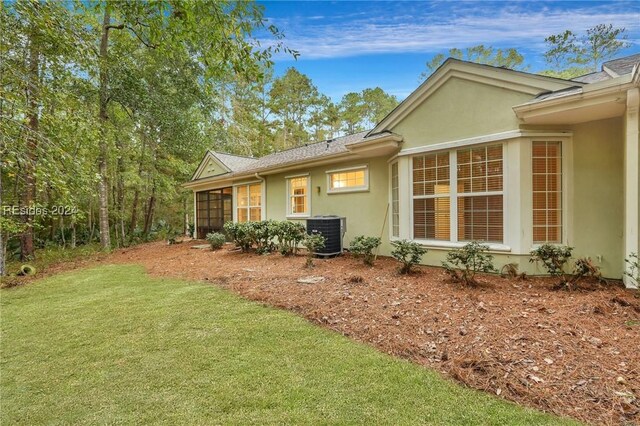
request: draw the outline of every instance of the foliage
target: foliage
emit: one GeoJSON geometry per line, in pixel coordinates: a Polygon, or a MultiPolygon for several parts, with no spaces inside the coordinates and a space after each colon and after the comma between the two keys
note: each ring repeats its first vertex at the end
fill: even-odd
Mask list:
{"type": "Polygon", "coordinates": [[[299,222],[287,221],[273,222],[273,233],[278,242],[277,244],[278,250],[283,256],[294,254],[296,254],[298,246],[303,240],[305,238],[306,232],[304,225],[299,222]]]}
{"type": "Polygon", "coordinates": [[[600,271],[600,267],[594,264],[590,257],[583,257],[575,260],[572,275],[571,281],[574,283],[586,277],[594,278],[599,281],[603,280],[602,279],[602,275],[600,271]]]}
{"type": "Polygon", "coordinates": [[[211,245],[211,249],[214,250],[220,249],[224,244],[226,240],[226,236],[224,234],[217,232],[213,232],[215,233],[209,233],[206,235],[206,239],[209,243],[211,245]]]}
{"type": "MultiPolygon", "coordinates": [[[[449,49],[448,56],[456,59],[499,67],[503,67],[518,70],[524,70],[528,67],[524,65],[524,56],[514,48],[498,49],[480,44],[463,50],[456,48],[449,49]]],[[[443,53],[435,55],[426,65],[428,70],[421,74],[420,78],[425,79],[439,67],[442,65],[447,58],[443,53]]]]}
{"type": "Polygon", "coordinates": [[[460,249],[454,249],[447,254],[446,261],[442,263],[443,267],[455,281],[464,283],[466,285],[472,285],[477,284],[475,277],[476,273],[481,272],[488,273],[497,271],[493,263],[493,255],[486,253],[490,250],[488,246],[475,241],[468,243],[460,249]]]}
{"type": "Polygon", "coordinates": [[[321,234],[315,233],[310,234],[306,234],[302,242],[303,246],[307,249],[306,263],[305,264],[307,268],[313,267],[313,258],[318,250],[321,250],[325,245],[325,238],[321,234]]]}
{"type": "Polygon", "coordinates": [[[239,248],[244,252],[248,252],[253,244],[253,239],[251,233],[249,222],[240,223],[236,223],[229,221],[224,224],[223,228],[229,237],[235,244],[239,248]]]}
{"type": "Polygon", "coordinates": [[[544,244],[531,251],[530,263],[541,263],[543,268],[546,270],[549,275],[562,278],[562,283],[566,283],[566,280],[564,268],[571,257],[573,249],[572,247],[549,244],[544,244]]]}
{"type": "Polygon", "coordinates": [[[344,95],[341,100],[338,106],[342,123],[342,130],[350,134],[355,133],[374,126],[379,122],[398,105],[399,101],[395,96],[386,93],[379,87],[365,89],[360,92],[351,92],[344,95]]]}
{"type": "Polygon", "coordinates": [[[628,256],[630,257],[625,258],[625,263],[627,266],[625,269],[624,274],[632,279],[635,283],[640,289],[640,260],[638,254],[633,252],[628,256]]]}
{"type": "Polygon", "coordinates": [[[366,237],[363,235],[359,235],[361,236],[357,236],[351,241],[349,249],[356,257],[361,257],[365,265],[372,266],[374,262],[375,258],[373,252],[376,248],[380,246],[382,240],[378,237],[366,237]]]}
{"type": "Polygon", "coordinates": [[[399,240],[391,243],[393,247],[391,254],[397,260],[402,263],[401,267],[399,269],[400,274],[407,274],[411,273],[413,266],[417,264],[421,261],[423,255],[427,253],[428,250],[418,243],[406,240],[399,240]]]}
{"type": "Polygon", "coordinates": [[[611,24],[600,24],[586,30],[585,34],[579,35],[570,30],[566,30],[558,34],[548,36],[545,41],[548,47],[544,55],[546,61],[552,68],[547,74],[554,73],[565,78],[570,78],[591,72],[599,71],[599,67],[601,63],[613,57],[619,52],[629,46],[625,32],[625,28],[616,28],[611,24]]]}

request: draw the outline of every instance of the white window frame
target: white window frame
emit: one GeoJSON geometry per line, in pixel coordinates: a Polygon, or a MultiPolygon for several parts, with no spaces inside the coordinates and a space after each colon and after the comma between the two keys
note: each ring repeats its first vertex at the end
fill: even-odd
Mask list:
{"type": "MultiPolygon", "coordinates": [[[[247,192],[250,201],[250,191],[249,186],[257,184],[261,184],[261,201],[260,206],[261,220],[265,220],[266,216],[265,208],[266,206],[266,202],[265,197],[266,193],[265,186],[265,182],[260,180],[253,180],[255,181],[245,182],[241,183],[232,185],[233,189],[232,203],[233,213],[233,222],[238,224],[238,216],[237,212],[238,208],[238,187],[247,187],[247,192]]],[[[245,207],[247,210],[249,221],[251,221],[250,216],[250,208],[258,206],[251,206],[249,200],[249,205],[245,207]]]]}
{"type": "MultiPolygon", "coordinates": [[[[463,247],[469,241],[458,241],[457,217],[458,205],[457,170],[457,151],[460,149],[467,149],[469,145],[463,146],[454,146],[438,151],[429,151],[416,153],[415,155],[409,156],[409,220],[410,225],[409,230],[411,240],[426,246],[437,248],[456,248],[463,247]],[[420,239],[414,238],[414,198],[436,198],[436,196],[413,196],[413,157],[439,153],[442,152],[449,152],[450,182],[450,192],[448,196],[450,197],[450,240],[420,239]]],[[[506,143],[502,141],[493,141],[475,145],[473,147],[479,147],[499,144],[502,146],[503,178],[502,191],[475,193],[465,193],[459,196],[469,196],[502,195],[503,199],[503,243],[489,242],[485,243],[493,251],[500,251],[507,252],[511,251],[511,247],[506,244],[507,238],[507,193],[505,190],[507,183],[505,178],[508,174],[508,165],[506,147],[506,143]]]]}
{"type": "Polygon", "coordinates": [[[350,167],[338,169],[334,169],[326,171],[327,187],[327,194],[349,193],[354,192],[364,192],[369,191],[369,169],[368,165],[359,165],[350,167]],[[333,174],[347,172],[359,171],[364,170],[364,185],[351,187],[337,188],[331,188],[331,175],[333,174]]]}
{"type": "Polygon", "coordinates": [[[562,241],[559,243],[547,243],[556,246],[571,246],[573,239],[573,229],[569,219],[573,213],[573,185],[570,185],[570,179],[573,179],[573,138],[571,134],[560,137],[544,136],[527,139],[526,151],[526,155],[523,166],[523,177],[528,198],[524,210],[525,220],[522,222],[525,227],[525,247],[529,247],[527,253],[540,247],[543,243],[533,243],[533,212],[532,193],[533,189],[532,174],[532,150],[534,141],[551,141],[560,142],[562,155],[561,163],[562,171],[562,220],[561,224],[562,228],[562,241]]]}
{"type": "Polygon", "coordinates": [[[400,169],[399,160],[395,159],[389,163],[388,171],[389,175],[389,208],[390,212],[389,217],[389,236],[390,240],[399,240],[401,235],[401,221],[402,223],[401,204],[400,200],[401,198],[400,169]],[[396,167],[398,183],[398,199],[396,200],[398,204],[398,224],[394,223],[394,217],[393,206],[394,202],[393,195],[393,167],[396,167]],[[394,224],[398,226],[398,234],[394,235],[394,224]]]}
{"type": "Polygon", "coordinates": [[[300,174],[288,176],[285,177],[286,183],[286,218],[306,218],[311,216],[311,178],[309,172],[304,174],[300,174]],[[307,179],[307,190],[306,194],[307,200],[307,213],[292,213],[292,209],[290,189],[290,183],[292,179],[303,178],[303,177],[307,179]]]}

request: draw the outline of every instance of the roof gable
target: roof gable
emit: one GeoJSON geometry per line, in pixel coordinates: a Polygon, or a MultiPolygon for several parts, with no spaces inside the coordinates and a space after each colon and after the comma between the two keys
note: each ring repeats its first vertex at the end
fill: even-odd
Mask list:
{"type": "Polygon", "coordinates": [[[205,154],[198,167],[193,175],[191,180],[195,180],[203,178],[208,177],[216,176],[228,173],[232,171],[230,168],[219,159],[216,156],[212,151],[207,151],[205,154]]]}
{"type": "Polygon", "coordinates": [[[576,85],[576,82],[501,68],[449,58],[426,80],[375,127],[369,134],[370,135],[385,131],[391,131],[399,123],[450,79],[455,78],[472,81],[483,84],[525,94],[533,97],[543,92],[560,89],[576,85]]]}

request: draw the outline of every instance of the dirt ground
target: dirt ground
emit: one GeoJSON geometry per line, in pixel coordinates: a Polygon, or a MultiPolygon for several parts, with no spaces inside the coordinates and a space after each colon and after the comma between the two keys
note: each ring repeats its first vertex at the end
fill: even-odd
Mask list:
{"type": "Polygon", "coordinates": [[[277,254],[263,256],[230,251],[228,246],[215,252],[190,247],[203,242],[186,242],[175,245],[153,243],[117,251],[109,256],[73,265],[82,266],[92,263],[142,263],[151,275],[178,277],[201,280],[225,287],[247,298],[295,312],[314,322],[386,352],[433,368],[467,385],[518,403],[595,424],[640,424],[640,299],[631,291],[612,285],[588,284],[573,292],[551,290],[554,282],[544,278],[530,278],[524,281],[482,275],[483,286],[466,288],[449,280],[440,268],[423,267],[411,276],[399,276],[395,259],[381,257],[372,268],[348,255],[326,260],[316,259],[314,269],[305,269],[303,256],[285,258],[277,254]],[[311,276],[325,279],[315,284],[298,283],[299,279],[311,276]]]}

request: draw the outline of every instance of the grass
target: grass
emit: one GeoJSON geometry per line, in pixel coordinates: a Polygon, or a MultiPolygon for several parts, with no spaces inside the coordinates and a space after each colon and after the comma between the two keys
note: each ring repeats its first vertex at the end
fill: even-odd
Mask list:
{"type": "Polygon", "coordinates": [[[48,247],[36,250],[35,255],[35,260],[29,261],[23,261],[13,258],[9,259],[6,265],[8,273],[15,274],[19,271],[21,265],[25,264],[29,264],[33,266],[40,272],[45,270],[52,265],[64,262],[89,258],[102,253],[102,249],[98,243],[90,243],[92,244],[79,245],[74,248],[57,246],[48,247]]]}
{"type": "Polygon", "coordinates": [[[183,423],[196,424],[226,423],[366,424],[571,424],[569,421],[511,404],[446,380],[428,369],[382,354],[371,348],[315,326],[290,313],[249,302],[215,286],[176,280],[152,279],[138,266],[107,266],[49,277],[27,286],[1,290],[0,398],[2,424],[85,423],[183,423]]]}

